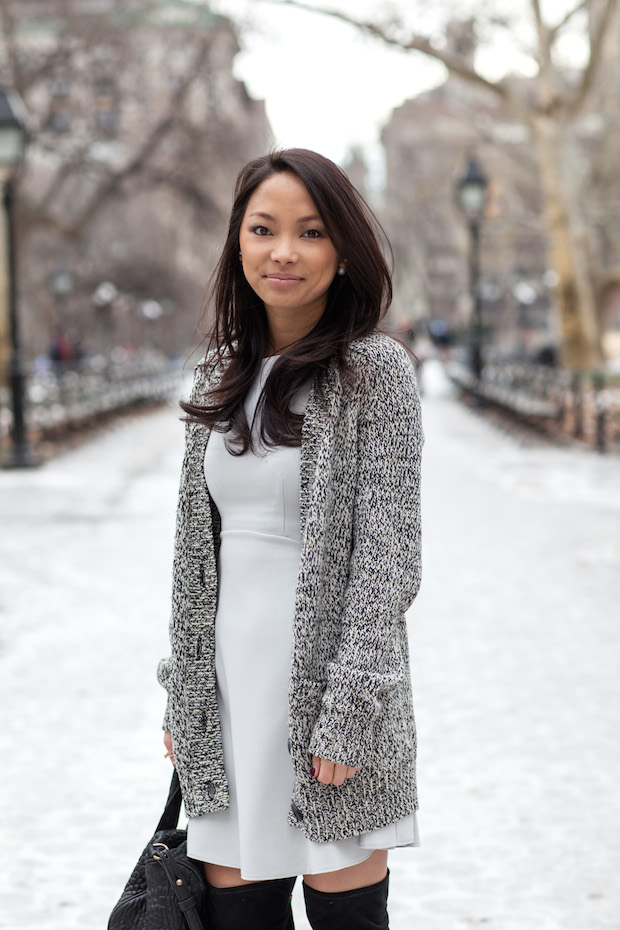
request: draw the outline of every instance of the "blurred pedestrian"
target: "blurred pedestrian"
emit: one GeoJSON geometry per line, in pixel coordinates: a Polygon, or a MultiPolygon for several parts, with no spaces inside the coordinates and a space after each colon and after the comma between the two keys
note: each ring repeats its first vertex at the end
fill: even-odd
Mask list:
{"type": "Polygon", "coordinates": [[[205,863],[211,930],[282,930],[294,927],[289,899],[297,875],[303,875],[308,920],[315,930],[387,928],[387,849],[417,845],[415,739],[405,614],[420,587],[420,461],[422,438],[417,387],[407,351],[377,328],[391,300],[391,275],[382,251],[379,225],[343,172],[325,157],[303,149],[289,149],[252,160],[238,176],[227,239],[213,280],[214,322],[207,356],[197,367],[190,403],[181,404],[187,416],[186,443],[178,509],[171,626],[172,656],[161,661],[157,676],[170,695],[164,723],[166,747],[178,771],[188,819],[188,855],[205,863]]]}
{"type": "Polygon", "coordinates": [[[412,352],[415,353],[417,382],[420,396],[424,396],[424,371],[426,362],[430,359],[435,359],[437,354],[433,343],[428,333],[428,328],[420,321],[409,342],[412,352]]]}
{"type": "Polygon", "coordinates": [[[57,333],[54,337],[49,348],[49,356],[55,368],[60,372],[67,367],[67,363],[71,361],[75,358],[75,348],[69,339],[63,333],[57,333]]]}

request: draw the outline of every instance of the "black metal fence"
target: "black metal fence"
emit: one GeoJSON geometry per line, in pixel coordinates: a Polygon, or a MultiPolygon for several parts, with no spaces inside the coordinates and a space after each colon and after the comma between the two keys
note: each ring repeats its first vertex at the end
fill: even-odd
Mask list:
{"type": "MultiPolygon", "coordinates": [[[[35,368],[28,374],[26,394],[26,416],[28,429],[31,435],[43,437],[62,434],[70,430],[91,425],[111,413],[143,404],[161,403],[180,392],[182,369],[181,362],[172,361],[156,353],[146,353],[137,357],[115,361],[101,357],[77,361],[52,363],[43,370],[35,368]]],[[[9,390],[0,386],[0,437],[9,436],[12,426],[9,390]]]]}
{"type": "Polygon", "coordinates": [[[488,362],[484,365],[481,378],[477,379],[469,367],[458,360],[447,363],[448,374],[455,384],[474,397],[498,406],[520,417],[533,421],[549,431],[567,434],[581,440],[603,452],[612,450],[620,444],[620,378],[605,379],[602,375],[588,376],[548,366],[522,362],[488,362]]]}

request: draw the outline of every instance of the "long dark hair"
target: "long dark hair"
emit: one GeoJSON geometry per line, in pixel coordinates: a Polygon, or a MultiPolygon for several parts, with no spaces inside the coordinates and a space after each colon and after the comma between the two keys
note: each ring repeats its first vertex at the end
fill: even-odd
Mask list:
{"type": "Polygon", "coordinates": [[[242,169],[236,181],[233,206],[224,248],[213,276],[210,301],[216,314],[207,346],[227,365],[221,381],[208,395],[205,403],[180,403],[189,420],[230,434],[229,450],[240,455],[253,447],[251,429],[246,418],[243,402],[268,351],[269,335],[265,306],[245,279],[239,257],[239,233],[249,200],[261,183],[276,173],[293,173],[305,185],[340,259],[346,261],[346,275],[336,275],[329,288],[325,311],[309,334],[281,352],[270,372],[259,402],[262,441],[265,445],[299,446],[303,417],[289,409],[297,391],[336,357],[342,372],[347,374],[346,350],[351,341],[375,331],[392,300],[391,272],[382,249],[391,257],[391,249],[379,221],[338,165],[313,151],[295,148],[278,151],[253,159],[242,169]]]}

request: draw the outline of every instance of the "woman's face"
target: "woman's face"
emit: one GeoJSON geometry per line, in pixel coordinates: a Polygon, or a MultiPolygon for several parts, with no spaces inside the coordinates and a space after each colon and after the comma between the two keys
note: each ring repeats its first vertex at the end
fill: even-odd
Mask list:
{"type": "Polygon", "coordinates": [[[272,175],[260,184],[250,199],[242,221],[239,238],[244,274],[251,287],[264,303],[268,315],[304,317],[310,328],[320,319],[327,303],[327,292],[339,265],[338,255],[306,187],[296,175],[286,172],[272,175]]]}

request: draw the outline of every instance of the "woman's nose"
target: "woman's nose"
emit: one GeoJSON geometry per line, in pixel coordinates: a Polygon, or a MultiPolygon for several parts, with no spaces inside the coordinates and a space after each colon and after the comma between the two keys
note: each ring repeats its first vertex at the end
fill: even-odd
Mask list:
{"type": "Polygon", "coordinates": [[[287,237],[278,237],[273,243],[271,255],[273,261],[280,263],[287,263],[296,261],[298,257],[294,242],[287,237]]]}

